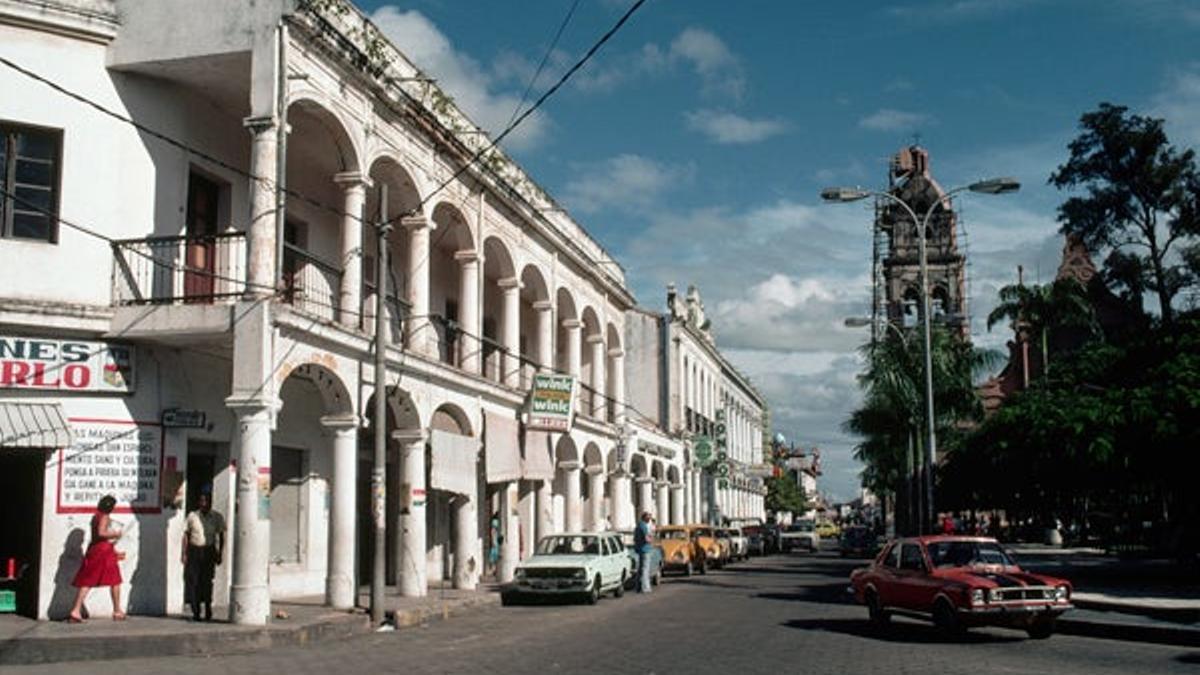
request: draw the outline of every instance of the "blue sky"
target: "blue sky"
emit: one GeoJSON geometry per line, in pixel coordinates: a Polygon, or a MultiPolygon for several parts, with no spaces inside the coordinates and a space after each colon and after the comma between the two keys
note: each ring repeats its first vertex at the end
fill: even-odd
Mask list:
{"type": "MultiPolygon", "coordinates": [[[[667,282],[699,285],[721,347],[769,398],[776,428],[801,445],[822,447],[825,472],[820,488],[839,500],[855,497],[859,467],[850,456],[855,441],[838,429],[858,401],[856,351],[865,335],[842,325],[842,318],[869,312],[869,212],[860,205],[824,205],[816,195],[828,185],[885,186],[887,157],[919,135],[938,181],[948,188],[989,176],[1014,175],[1025,185],[1019,194],[1000,197],[970,196],[957,204],[967,233],[973,338],[984,347],[1003,347],[1004,331],[987,332],[984,320],[999,287],[1014,280],[1018,263],[1034,281],[1053,276],[1061,247],[1054,216],[1063,195],[1045,184],[1051,170],[1064,161],[1080,115],[1104,100],[1167,119],[1171,140],[1179,146],[1200,146],[1200,4],[1183,0],[975,0],[864,2],[650,0],[598,56],[505,144],[511,154],[622,262],[639,303],[660,310],[667,282]]],[[[372,2],[357,3],[485,129],[505,126],[572,1],[463,2],[459,0],[372,2]]],[[[530,97],[535,99],[619,17],[633,0],[581,0],[530,97]]]]}

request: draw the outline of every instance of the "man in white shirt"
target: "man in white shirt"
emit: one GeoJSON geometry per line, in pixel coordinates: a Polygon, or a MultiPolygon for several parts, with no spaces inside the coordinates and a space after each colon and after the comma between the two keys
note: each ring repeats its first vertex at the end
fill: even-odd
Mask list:
{"type": "Polygon", "coordinates": [[[216,566],[221,563],[224,548],[225,524],[223,516],[211,509],[211,497],[206,491],[199,495],[196,509],[189,513],[186,519],[182,548],[182,559],[185,577],[185,601],[190,607],[195,621],[201,620],[201,604],[204,608],[204,621],[211,621],[213,580],[216,566]]]}

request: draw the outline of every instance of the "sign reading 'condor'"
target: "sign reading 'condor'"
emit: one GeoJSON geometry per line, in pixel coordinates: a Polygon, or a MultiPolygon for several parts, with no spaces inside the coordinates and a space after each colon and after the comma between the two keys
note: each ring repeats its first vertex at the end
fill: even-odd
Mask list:
{"type": "Polygon", "coordinates": [[[26,337],[0,336],[0,388],[19,388],[103,392],[131,393],[134,389],[134,352],[131,346],[99,342],[45,339],[26,337]]]}
{"type": "Polygon", "coordinates": [[[530,409],[526,429],[560,432],[569,432],[572,425],[576,387],[576,381],[572,376],[551,374],[535,374],[530,399],[530,409]]]}

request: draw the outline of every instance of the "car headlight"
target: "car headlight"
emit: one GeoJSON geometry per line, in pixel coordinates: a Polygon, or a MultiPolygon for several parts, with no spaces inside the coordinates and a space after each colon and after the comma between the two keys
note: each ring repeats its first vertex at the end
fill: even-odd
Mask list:
{"type": "Polygon", "coordinates": [[[1066,601],[1069,597],[1069,591],[1068,587],[1064,586],[1059,586],[1054,589],[1055,599],[1059,601],[1066,601]]]}
{"type": "Polygon", "coordinates": [[[1001,600],[1001,591],[997,588],[992,588],[987,591],[987,602],[996,602],[1001,600]]]}
{"type": "Polygon", "coordinates": [[[576,569],[573,574],[573,578],[578,579],[585,579],[587,575],[586,570],[582,569],[576,569]]]}
{"type": "Polygon", "coordinates": [[[980,605],[984,603],[985,595],[983,589],[976,588],[971,590],[970,597],[970,601],[972,605],[980,605]]]}

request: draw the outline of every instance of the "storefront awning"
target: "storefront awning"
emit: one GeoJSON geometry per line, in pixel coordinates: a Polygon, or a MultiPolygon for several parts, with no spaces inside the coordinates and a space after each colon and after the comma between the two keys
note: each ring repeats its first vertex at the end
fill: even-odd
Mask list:
{"type": "Polygon", "coordinates": [[[522,476],[522,461],[518,440],[519,425],[516,419],[485,411],[485,462],[487,481],[490,484],[520,480],[522,476]]]}
{"type": "Polygon", "coordinates": [[[37,448],[56,449],[70,446],[74,439],[60,403],[43,403],[0,401],[0,448],[37,448]]]}
{"type": "Polygon", "coordinates": [[[544,431],[530,430],[525,433],[525,450],[522,467],[522,477],[527,480],[553,480],[555,473],[553,461],[553,447],[550,434],[544,431]]]}

